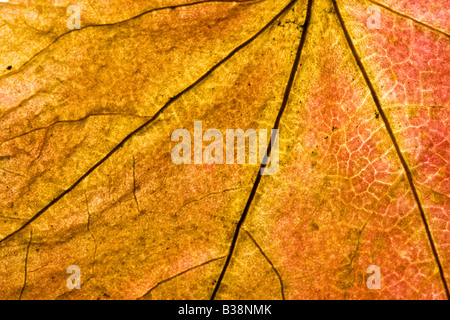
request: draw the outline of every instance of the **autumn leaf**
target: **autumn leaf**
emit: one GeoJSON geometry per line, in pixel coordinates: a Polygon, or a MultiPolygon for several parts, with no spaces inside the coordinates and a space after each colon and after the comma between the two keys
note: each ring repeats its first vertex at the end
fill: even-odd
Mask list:
{"type": "Polygon", "coordinates": [[[27,1],[0,3],[0,261],[0,299],[448,299],[450,270],[450,165],[450,125],[449,102],[450,17],[444,1],[293,0],[192,1],[172,0],[158,1],[80,0],[81,29],[67,29],[69,2],[27,1]],[[195,121],[202,121],[203,131],[213,128],[225,133],[227,129],[279,130],[279,168],[275,174],[263,175],[268,166],[259,162],[255,164],[175,164],[170,156],[176,143],[170,137],[177,128],[193,132],[195,121]],[[77,266],[81,272],[81,290],[67,287],[68,266],[77,266]],[[381,288],[368,288],[368,266],[380,268],[381,288]],[[374,28],[370,21],[378,11],[380,25],[374,28]]]}

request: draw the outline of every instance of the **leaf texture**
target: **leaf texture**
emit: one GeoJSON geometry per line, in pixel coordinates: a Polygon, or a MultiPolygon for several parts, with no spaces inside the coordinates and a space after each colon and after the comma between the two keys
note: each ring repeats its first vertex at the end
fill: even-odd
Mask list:
{"type": "Polygon", "coordinates": [[[80,1],[83,27],[71,31],[66,26],[68,2],[26,1],[0,4],[0,70],[0,299],[448,299],[450,274],[450,165],[449,64],[450,57],[449,14],[444,1],[297,0],[231,1],[80,1]],[[194,121],[202,121],[203,129],[279,129],[279,171],[272,175],[261,175],[264,164],[173,164],[171,133],[181,127],[193,132],[194,121]],[[68,266],[78,265],[82,273],[82,290],[69,290],[66,285],[68,266]],[[368,266],[381,267],[381,289],[371,290],[366,286],[368,266]],[[370,5],[380,10],[381,28],[369,29],[370,5]]]}

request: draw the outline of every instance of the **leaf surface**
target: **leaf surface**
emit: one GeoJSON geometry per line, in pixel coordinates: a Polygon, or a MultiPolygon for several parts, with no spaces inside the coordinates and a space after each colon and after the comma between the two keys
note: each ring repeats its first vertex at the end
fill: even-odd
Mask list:
{"type": "Polygon", "coordinates": [[[450,55],[449,16],[442,1],[290,0],[240,1],[82,1],[82,29],[67,30],[67,2],[56,6],[43,1],[0,4],[2,58],[0,64],[0,299],[449,299],[450,249],[449,227],[450,191],[449,66],[450,55]],[[193,132],[194,121],[202,121],[203,129],[279,129],[279,171],[273,175],[260,175],[261,164],[173,164],[171,133],[181,127],[193,132]],[[66,269],[72,264],[81,267],[82,290],[68,290],[66,269]],[[382,283],[378,291],[366,288],[368,266],[380,266],[382,283]],[[373,5],[380,9],[381,29],[368,29],[368,7],[373,5]]]}

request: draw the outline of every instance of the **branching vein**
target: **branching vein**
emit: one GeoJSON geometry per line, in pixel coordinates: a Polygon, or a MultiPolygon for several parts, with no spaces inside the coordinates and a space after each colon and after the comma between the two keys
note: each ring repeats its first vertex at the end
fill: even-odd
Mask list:
{"type": "Polygon", "coordinates": [[[234,49],[223,59],[206,72],[206,73],[189,86],[172,98],[160,109],[155,114],[152,118],[148,120],[129,134],[118,144],[100,160],[88,170],[66,190],[56,197],[20,227],[2,239],[0,240],[0,244],[4,242],[28,226],[67,194],[69,193],[96,169],[113,155],[117,151],[129,141],[130,141],[133,136],[149,126],[171,105],[187,92],[191,90],[208,77],[218,68],[233,57],[237,53],[255,40],[269,28],[295,4],[297,0],[292,0],[284,9],[268,22],[265,26],[249,39],[234,49]]]}
{"type": "Polygon", "coordinates": [[[352,52],[358,66],[370,91],[375,104],[380,115],[384,123],[388,133],[395,148],[396,152],[405,171],[410,187],[412,191],[423,222],[433,255],[436,261],[447,297],[450,301],[450,294],[441,263],[434,242],[419,196],[414,183],[411,171],[401,151],[394,134],[387,117],[381,105],[381,103],[371,82],[362,62],[352,41],[349,33],[346,27],[338,7],[336,0],[331,0],[348,44],[352,52]]]}
{"type": "MultiPolygon", "coordinates": [[[[231,243],[228,256],[211,297],[211,300],[214,300],[220,287],[222,281],[226,272],[234,251],[239,234],[241,228],[249,211],[262,177],[261,170],[265,169],[267,161],[263,161],[259,170],[247,202],[241,217],[236,226],[235,232],[231,243]]],[[[290,93],[292,88],[299,64],[304,44],[306,39],[307,31],[310,21],[313,0],[308,0],[307,8],[307,12],[299,45],[297,52],[286,88],[281,106],[273,128],[278,130],[282,115],[287,105],[290,93]]],[[[270,141],[266,156],[270,156],[271,152],[271,143],[270,141]]]]}
{"type": "Polygon", "coordinates": [[[281,291],[282,299],[285,300],[284,289],[284,287],[282,279],[280,274],[272,262],[268,257],[254,238],[248,230],[243,229],[247,234],[259,250],[266,260],[270,265],[272,269],[275,273],[280,283],[280,287],[281,291]]]}

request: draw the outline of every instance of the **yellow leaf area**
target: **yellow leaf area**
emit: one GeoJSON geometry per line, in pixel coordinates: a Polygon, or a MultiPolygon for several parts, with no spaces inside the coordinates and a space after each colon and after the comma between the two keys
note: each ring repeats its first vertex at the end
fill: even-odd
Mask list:
{"type": "Polygon", "coordinates": [[[294,0],[190,1],[177,0],[145,1],[112,0],[94,1],[11,1],[0,6],[0,299],[449,299],[450,270],[450,111],[450,56],[449,15],[441,1],[294,0]],[[173,163],[173,131],[184,128],[193,134],[195,121],[201,121],[203,131],[213,128],[225,133],[227,129],[279,130],[279,167],[274,174],[263,175],[266,164],[173,163]],[[81,7],[81,28],[70,30],[67,25],[69,4],[81,7]],[[69,289],[67,267],[76,265],[81,272],[81,289],[69,289]],[[381,281],[380,288],[368,288],[368,266],[379,266],[381,281]],[[380,17],[379,29],[370,26],[374,6],[380,17]]]}

